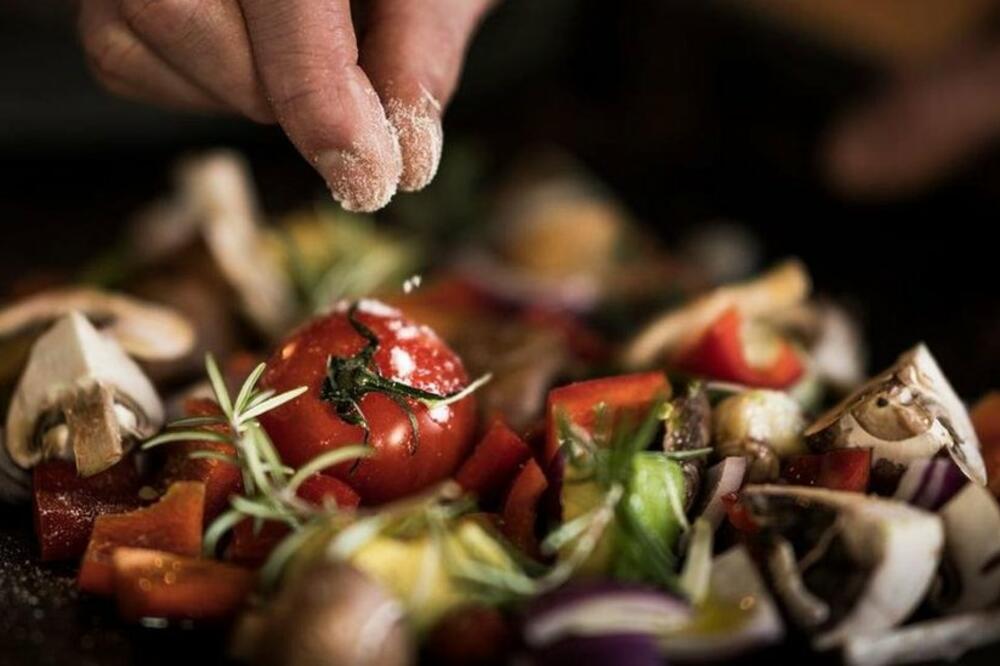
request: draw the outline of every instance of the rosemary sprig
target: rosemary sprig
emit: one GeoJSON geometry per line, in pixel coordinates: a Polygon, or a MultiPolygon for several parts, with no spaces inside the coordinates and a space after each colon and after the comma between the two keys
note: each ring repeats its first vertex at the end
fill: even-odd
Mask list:
{"type": "Polygon", "coordinates": [[[468,396],[490,380],[491,374],[483,375],[463,389],[449,394],[436,394],[383,376],[374,362],[374,356],[380,345],[379,339],[373,331],[357,319],[358,302],[354,301],[348,309],[348,319],[353,328],[365,341],[365,346],[353,356],[346,357],[330,356],[327,361],[327,371],[320,390],[320,397],[331,404],[339,418],[352,425],[360,426],[364,430],[366,442],[370,432],[368,422],[360,406],[360,401],[367,393],[381,393],[395,402],[407,415],[413,436],[410,441],[410,454],[415,453],[419,440],[419,426],[409,400],[413,400],[431,409],[452,404],[468,396]]]}
{"type": "Polygon", "coordinates": [[[221,415],[184,418],[168,424],[164,432],[144,443],[143,448],[148,449],[168,443],[204,441],[225,443],[233,447],[234,454],[212,450],[193,451],[189,457],[217,459],[241,468],[244,494],[230,497],[231,508],[219,516],[207,529],[204,538],[204,550],[207,555],[214,555],[222,537],[244,519],[253,519],[256,531],[260,529],[264,521],[280,522],[297,531],[310,522],[336,510],[333,506],[316,507],[299,499],[295,493],[304,481],[312,475],[344,462],[365,457],[373,453],[371,448],[361,445],[345,446],[323,453],[296,470],[283,464],[276,449],[258,420],[259,416],[296,398],[308,389],[304,386],[278,394],[256,387],[266,367],[263,363],[257,366],[244,382],[234,400],[230,395],[214,357],[206,355],[206,373],[221,415]]]}

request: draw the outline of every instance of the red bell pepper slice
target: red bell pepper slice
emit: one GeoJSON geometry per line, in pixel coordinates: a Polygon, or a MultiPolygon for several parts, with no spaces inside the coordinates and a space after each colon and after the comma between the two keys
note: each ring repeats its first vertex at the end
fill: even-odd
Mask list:
{"type": "Polygon", "coordinates": [[[793,485],[814,486],[836,490],[858,492],[864,492],[868,490],[871,466],[871,450],[866,448],[847,448],[829,451],[825,453],[796,456],[786,462],[782,475],[787,482],[793,485]]]}
{"type": "Polygon", "coordinates": [[[988,486],[995,496],[1000,497],[1000,391],[993,391],[978,401],[970,412],[972,422],[979,439],[987,472],[988,486]]]}
{"type": "Polygon", "coordinates": [[[675,362],[678,369],[689,373],[760,388],[784,389],[795,383],[801,376],[804,370],[802,362],[793,347],[785,339],[778,340],[773,358],[764,366],[752,365],[747,358],[743,329],[743,317],[738,309],[730,308],[721,315],[692,347],[684,351],[675,362]]]}
{"type": "Polygon", "coordinates": [[[203,621],[220,621],[235,616],[255,586],[255,574],[249,570],[234,565],[211,560],[190,558],[155,550],[131,548],[117,548],[112,557],[114,592],[120,614],[127,621],[135,622],[145,618],[185,619],[203,621]]]}
{"type": "Polygon", "coordinates": [[[127,457],[110,468],[96,475],[86,478],[78,476],[74,463],[65,461],[45,461],[36,466],[33,472],[33,503],[35,530],[39,542],[41,559],[47,561],[79,558],[85,550],[96,518],[104,514],[125,512],[138,508],[141,504],[138,493],[140,485],[133,458],[127,457]]]}
{"type": "Polygon", "coordinates": [[[549,463],[559,450],[558,430],[560,414],[564,414],[572,422],[588,431],[593,428],[597,414],[595,408],[602,403],[610,409],[616,419],[626,414],[640,416],[651,407],[656,398],[669,398],[670,386],[665,374],[656,371],[610,377],[578,382],[556,388],[549,392],[547,402],[547,435],[544,462],[549,463]]]}
{"type": "Polygon", "coordinates": [[[729,521],[735,529],[744,534],[752,534],[757,532],[761,528],[747,507],[741,501],[738,493],[734,492],[726,494],[722,498],[724,506],[725,505],[729,521]]]}
{"type": "MultiPolygon", "coordinates": [[[[221,460],[212,458],[190,458],[191,454],[198,451],[212,451],[236,457],[236,450],[232,445],[223,442],[195,441],[172,443],[167,448],[167,458],[162,472],[160,486],[166,488],[176,481],[194,481],[204,483],[205,489],[204,523],[208,524],[228,508],[230,496],[243,493],[242,476],[239,467],[221,460]]],[[[192,399],[185,402],[185,411],[188,416],[217,416],[221,414],[217,403],[208,399],[192,399]]],[[[226,426],[213,426],[206,428],[219,432],[226,432],[226,426]]]]}
{"type": "MultiPolygon", "coordinates": [[[[240,522],[233,529],[232,538],[226,551],[226,558],[234,562],[250,566],[258,566],[264,562],[274,548],[288,533],[288,526],[277,522],[264,522],[258,530],[254,530],[254,520],[248,519],[240,522]]],[[[360,497],[351,487],[339,479],[323,474],[316,474],[307,478],[299,487],[297,491],[298,497],[317,506],[322,506],[326,501],[333,500],[339,508],[356,508],[360,502],[360,497]]]]}
{"type": "Polygon", "coordinates": [[[150,548],[195,557],[201,552],[204,500],[204,485],[196,482],[175,482],[158,502],[147,507],[126,513],[101,515],[96,519],[90,541],[85,553],[78,578],[80,588],[88,592],[109,595],[114,590],[112,558],[114,551],[120,547],[150,548]]]}
{"type": "Polygon", "coordinates": [[[513,482],[504,504],[501,514],[502,520],[501,527],[504,534],[512,543],[528,555],[537,557],[539,553],[536,532],[536,526],[539,502],[548,486],[547,479],[535,459],[530,459],[522,468],[513,482]]]}
{"type": "Polygon", "coordinates": [[[494,422],[478,445],[458,470],[455,479],[463,489],[482,498],[490,498],[498,493],[509,484],[521,465],[531,456],[531,451],[525,442],[498,417],[494,422]]]}

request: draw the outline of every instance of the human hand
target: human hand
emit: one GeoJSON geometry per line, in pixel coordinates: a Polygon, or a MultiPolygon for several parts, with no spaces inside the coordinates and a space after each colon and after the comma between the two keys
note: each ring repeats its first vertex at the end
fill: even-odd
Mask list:
{"type": "Polygon", "coordinates": [[[372,0],[365,5],[363,27],[356,36],[348,0],[80,0],[79,30],[92,73],[106,89],[126,97],[172,107],[236,112],[262,123],[278,122],[301,153],[325,179],[335,199],[348,210],[371,211],[383,207],[398,190],[421,190],[435,175],[442,148],[441,112],[457,85],[467,43],[492,0],[372,0]]]}
{"type": "Polygon", "coordinates": [[[831,185],[847,195],[881,197],[908,194],[932,184],[989,147],[1000,137],[1000,44],[963,51],[925,70],[898,76],[882,94],[839,120],[834,126],[821,156],[831,185]]]}

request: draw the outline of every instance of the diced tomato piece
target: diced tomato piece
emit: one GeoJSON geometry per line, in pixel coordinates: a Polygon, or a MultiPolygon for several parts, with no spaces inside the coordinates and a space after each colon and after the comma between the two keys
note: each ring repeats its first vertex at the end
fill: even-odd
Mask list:
{"type": "Polygon", "coordinates": [[[433,663],[445,666],[468,666],[474,664],[482,665],[503,663],[511,637],[510,629],[501,612],[494,607],[479,605],[468,605],[459,607],[442,617],[426,639],[426,650],[433,663]]]}
{"type": "MultiPolygon", "coordinates": [[[[242,493],[242,478],[240,470],[237,466],[218,459],[206,458],[190,458],[191,454],[198,451],[211,451],[232,456],[236,456],[236,450],[232,445],[222,442],[196,441],[167,444],[167,459],[163,469],[161,486],[165,488],[175,481],[195,481],[205,484],[205,506],[204,523],[208,524],[228,508],[230,496],[242,493]]],[[[216,416],[221,413],[216,402],[208,399],[190,399],[185,404],[185,412],[190,416],[216,416]]],[[[225,433],[225,426],[213,426],[207,429],[225,433]]]]}
{"type": "Polygon", "coordinates": [[[979,438],[983,456],[987,470],[988,486],[995,496],[1000,497],[1000,391],[993,391],[986,395],[975,404],[970,414],[975,430],[979,438]]]}
{"type": "Polygon", "coordinates": [[[141,503],[138,494],[140,486],[133,459],[127,457],[112,467],[94,476],[84,478],[79,476],[73,463],[65,461],[45,461],[36,466],[33,472],[34,521],[42,560],[47,561],[78,558],[85,550],[96,518],[104,514],[125,512],[139,507],[141,503]]]}
{"type": "MultiPolygon", "coordinates": [[[[226,552],[226,558],[232,561],[251,566],[257,566],[263,563],[277,544],[288,534],[288,528],[283,524],[275,522],[264,522],[258,530],[254,531],[254,520],[248,519],[240,522],[234,527],[231,540],[226,552]]],[[[341,480],[322,474],[316,474],[306,479],[298,489],[297,494],[301,499],[321,507],[328,500],[334,501],[340,508],[356,508],[360,502],[360,497],[353,489],[341,480]]]]}
{"type": "Polygon", "coordinates": [[[110,594],[113,590],[112,554],[119,547],[151,548],[189,556],[197,556],[201,552],[204,500],[204,485],[196,482],[175,482],[158,502],[147,507],[126,513],[101,515],[95,520],[92,535],[84,556],[78,579],[81,589],[98,594],[110,594]]]}
{"type": "Polygon", "coordinates": [[[112,557],[114,592],[120,614],[125,620],[134,622],[146,617],[208,621],[219,621],[232,617],[238,612],[253,589],[255,582],[255,574],[244,568],[212,560],[190,558],[155,550],[131,548],[117,548],[112,557]]]}
{"type": "Polygon", "coordinates": [[[455,478],[464,490],[475,494],[481,498],[493,497],[509,484],[521,465],[531,456],[531,452],[525,442],[498,417],[493,423],[481,441],[459,469],[455,478]]]}
{"type": "Polygon", "coordinates": [[[656,398],[669,398],[670,386],[665,374],[657,371],[617,376],[578,382],[556,388],[549,392],[547,403],[547,433],[545,462],[550,461],[559,449],[558,432],[558,419],[560,413],[564,414],[575,424],[587,430],[593,428],[596,417],[596,407],[603,403],[618,419],[625,414],[641,416],[644,411],[649,409],[656,398]]]}
{"type": "Polygon", "coordinates": [[[743,317],[738,309],[730,308],[720,316],[694,345],[682,353],[675,363],[678,368],[686,372],[755,387],[781,389],[789,387],[800,378],[804,370],[802,362],[793,347],[784,339],[777,340],[777,346],[773,357],[766,366],[751,365],[747,358],[743,329],[743,317]]]}
{"type": "Polygon", "coordinates": [[[836,490],[858,492],[866,492],[868,488],[871,466],[871,450],[867,448],[846,448],[829,451],[823,454],[816,484],[821,487],[836,490]]]}
{"type": "Polygon", "coordinates": [[[512,543],[530,556],[538,556],[538,547],[536,533],[536,526],[539,503],[548,485],[547,481],[540,467],[534,459],[530,459],[523,467],[513,482],[502,509],[502,531],[512,543]]]}
{"type": "Polygon", "coordinates": [[[747,508],[740,500],[739,494],[734,492],[723,496],[723,502],[726,507],[728,519],[735,529],[742,533],[749,534],[757,532],[760,528],[753,516],[747,508]]]}

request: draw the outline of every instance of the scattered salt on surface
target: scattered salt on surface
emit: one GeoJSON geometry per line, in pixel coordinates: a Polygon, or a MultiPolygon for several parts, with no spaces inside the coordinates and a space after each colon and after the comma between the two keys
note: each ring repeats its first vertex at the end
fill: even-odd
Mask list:
{"type": "Polygon", "coordinates": [[[409,379],[416,367],[415,362],[408,352],[401,348],[397,347],[393,347],[390,352],[390,360],[396,381],[405,381],[409,379]]]}
{"type": "Polygon", "coordinates": [[[452,410],[450,405],[440,405],[428,410],[428,416],[437,423],[443,425],[447,423],[450,419],[452,414],[452,410]]]}
{"type": "MultiPolygon", "coordinates": [[[[391,317],[395,318],[401,315],[400,311],[396,308],[375,299],[364,298],[357,301],[358,311],[374,316],[387,318],[391,317]]],[[[340,313],[347,312],[352,305],[352,301],[345,299],[337,303],[334,310],[340,313]]]]}

